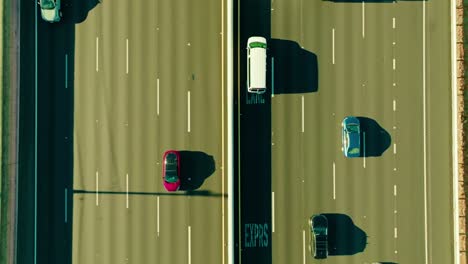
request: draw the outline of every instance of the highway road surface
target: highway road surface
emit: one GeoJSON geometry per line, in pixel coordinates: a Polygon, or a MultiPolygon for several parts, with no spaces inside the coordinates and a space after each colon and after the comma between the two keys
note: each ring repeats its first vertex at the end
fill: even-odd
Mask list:
{"type": "Polygon", "coordinates": [[[223,21],[225,8],[222,2],[152,1],[131,2],[127,1],[103,2],[88,12],[86,20],[76,26],[75,65],[74,153],[73,238],[73,263],[225,263],[227,256],[227,213],[226,175],[223,170],[225,150],[225,110],[224,52],[223,21]],[[162,154],[169,149],[181,150],[182,192],[168,193],[162,185],[162,154]]]}

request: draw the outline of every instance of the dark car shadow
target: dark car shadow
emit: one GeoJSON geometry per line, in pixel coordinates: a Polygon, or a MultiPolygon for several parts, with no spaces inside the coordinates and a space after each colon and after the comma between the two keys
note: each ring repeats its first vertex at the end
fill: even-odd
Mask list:
{"type": "Polygon", "coordinates": [[[357,253],[363,252],[366,247],[367,243],[367,236],[365,232],[361,229],[355,225],[350,217],[344,214],[330,213],[322,213],[328,218],[328,241],[329,255],[353,255],[357,253]]]}
{"type": "Polygon", "coordinates": [[[75,24],[83,22],[87,17],[88,13],[98,4],[102,2],[99,0],[62,0],[61,4],[62,18],[62,23],[71,23],[75,24]]]}
{"type": "Polygon", "coordinates": [[[361,157],[378,157],[382,155],[390,146],[391,142],[391,137],[389,133],[384,129],[374,120],[370,118],[364,117],[356,117],[360,120],[361,134],[361,148],[362,150],[360,154],[361,157]]]}
{"type": "Polygon", "coordinates": [[[215,170],[215,162],[213,157],[203,152],[197,151],[190,151],[182,150],[184,151],[179,151],[180,155],[181,163],[180,167],[181,173],[181,183],[180,190],[193,191],[199,188],[207,178],[213,174],[215,170]]]}
{"type": "Polygon", "coordinates": [[[318,66],[317,57],[315,54],[300,47],[298,43],[293,41],[280,39],[271,39],[269,42],[269,53],[271,66],[268,68],[273,68],[273,77],[271,85],[273,94],[301,93],[316,92],[318,89],[318,66]]]}
{"type": "Polygon", "coordinates": [[[386,0],[321,0],[325,2],[345,3],[384,3],[403,2],[415,2],[428,1],[426,0],[386,0]]]}

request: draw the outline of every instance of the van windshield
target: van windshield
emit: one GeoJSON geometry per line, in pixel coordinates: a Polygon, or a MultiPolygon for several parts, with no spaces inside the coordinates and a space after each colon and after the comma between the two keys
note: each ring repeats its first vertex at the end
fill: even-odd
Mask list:
{"type": "Polygon", "coordinates": [[[252,48],[262,48],[266,49],[267,47],[266,43],[258,42],[253,42],[249,44],[249,47],[252,48]]]}
{"type": "Polygon", "coordinates": [[[55,7],[55,5],[54,1],[50,0],[41,0],[41,8],[44,9],[54,9],[55,7]]]}

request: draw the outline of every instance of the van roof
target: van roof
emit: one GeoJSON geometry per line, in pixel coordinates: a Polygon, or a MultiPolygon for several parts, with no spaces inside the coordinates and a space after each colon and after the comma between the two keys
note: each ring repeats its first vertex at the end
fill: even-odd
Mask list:
{"type": "Polygon", "coordinates": [[[259,88],[263,90],[263,92],[266,87],[266,47],[267,49],[266,39],[262,37],[250,37],[248,41],[248,47],[250,50],[250,73],[249,71],[250,77],[249,90],[256,89],[254,88],[259,88]]]}

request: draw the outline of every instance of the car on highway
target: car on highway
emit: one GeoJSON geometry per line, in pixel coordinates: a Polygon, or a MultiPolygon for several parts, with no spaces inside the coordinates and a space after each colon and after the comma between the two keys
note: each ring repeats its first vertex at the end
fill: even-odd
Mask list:
{"type": "Polygon", "coordinates": [[[247,44],[247,85],[249,93],[263,94],[266,90],[266,70],[267,48],[267,43],[266,38],[258,36],[253,36],[248,39],[247,44]]]}
{"type": "Polygon", "coordinates": [[[353,116],[348,116],[343,119],[341,126],[342,126],[342,148],[343,152],[346,157],[360,157],[360,137],[361,133],[360,128],[360,123],[359,119],[353,116]]]}
{"type": "Polygon", "coordinates": [[[324,259],[328,257],[328,220],[325,215],[318,214],[313,216],[309,219],[309,223],[312,241],[310,247],[312,251],[314,259],[324,259]]]}
{"type": "Polygon", "coordinates": [[[181,182],[180,181],[180,153],[175,150],[167,150],[163,156],[163,169],[162,174],[163,180],[163,184],[166,190],[170,192],[177,191],[180,187],[181,182]]]}
{"type": "Polygon", "coordinates": [[[51,23],[60,21],[61,15],[61,9],[60,11],[61,5],[61,0],[39,0],[39,4],[41,9],[41,17],[46,21],[51,23]]]}

